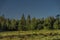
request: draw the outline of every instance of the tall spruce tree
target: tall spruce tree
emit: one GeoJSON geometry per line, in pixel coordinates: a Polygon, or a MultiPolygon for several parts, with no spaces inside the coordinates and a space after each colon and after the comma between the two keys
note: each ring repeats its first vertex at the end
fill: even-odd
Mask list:
{"type": "Polygon", "coordinates": [[[26,25],[26,29],[29,30],[30,30],[31,24],[31,20],[30,15],[27,16],[26,25]]]}
{"type": "Polygon", "coordinates": [[[26,21],[24,15],[25,14],[23,14],[19,22],[18,26],[18,30],[26,30],[26,27],[25,29],[26,25],[26,21]]]}

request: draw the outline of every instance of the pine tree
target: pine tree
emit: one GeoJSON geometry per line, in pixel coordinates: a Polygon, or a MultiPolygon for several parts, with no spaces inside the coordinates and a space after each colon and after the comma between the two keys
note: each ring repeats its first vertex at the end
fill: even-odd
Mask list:
{"type": "Polygon", "coordinates": [[[29,30],[30,30],[31,24],[31,20],[30,15],[27,16],[26,25],[26,29],[29,30]]]}
{"type": "Polygon", "coordinates": [[[26,21],[24,15],[25,14],[23,14],[19,22],[18,26],[18,30],[26,30],[25,25],[26,27],[26,21]]]}

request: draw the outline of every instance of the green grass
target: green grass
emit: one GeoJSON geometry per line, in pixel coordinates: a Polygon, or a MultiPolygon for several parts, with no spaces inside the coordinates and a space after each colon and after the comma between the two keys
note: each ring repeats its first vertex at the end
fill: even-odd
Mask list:
{"type": "Polygon", "coordinates": [[[60,40],[60,30],[9,31],[9,32],[0,32],[0,37],[3,37],[3,38],[0,38],[0,40],[60,40]],[[18,35],[14,37],[8,37],[8,36],[12,36],[12,35],[18,35]],[[7,37],[6,36],[7,36],[7,37]],[[19,37],[20,36],[20,37],[19,37]]]}

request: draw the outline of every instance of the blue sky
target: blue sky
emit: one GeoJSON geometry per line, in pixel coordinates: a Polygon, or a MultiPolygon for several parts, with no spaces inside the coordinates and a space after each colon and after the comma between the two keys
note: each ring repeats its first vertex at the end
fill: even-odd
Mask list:
{"type": "Polygon", "coordinates": [[[23,13],[25,14],[25,18],[29,13],[31,16],[32,17],[40,18],[50,16],[55,16],[60,13],[60,0],[0,0],[0,15],[4,14],[6,18],[13,18],[20,19],[23,13]]]}

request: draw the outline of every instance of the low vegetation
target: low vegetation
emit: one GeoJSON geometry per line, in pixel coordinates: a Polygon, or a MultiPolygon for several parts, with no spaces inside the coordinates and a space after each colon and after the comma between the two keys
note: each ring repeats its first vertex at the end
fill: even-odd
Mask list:
{"type": "Polygon", "coordinates": [[[30,15],[27,16],[27,18],[25,18],[24,14],[23,14],[20,20],[13,19],[9,19],[8,17],[8,19],[3,16],[5,15],[1,16],[0,17],[0,40],[60,40],[60,15],[55,16],[57,17],[53,17],[51,16],[46,18],[42,18],[38,19],[34,17],[35,18],[30,18],[30,15]]]}
{"type": "Polygon", "coordinates": [[[60,31],[59,33],[60,30],[36,30],[38,31],[35,30],[33,31],[12,31],[8,32],[10,31],[6,32],[1,32],[0,35],[0,40],[60,40],[60,31]]]}

